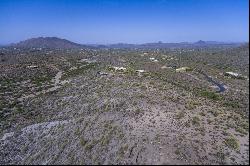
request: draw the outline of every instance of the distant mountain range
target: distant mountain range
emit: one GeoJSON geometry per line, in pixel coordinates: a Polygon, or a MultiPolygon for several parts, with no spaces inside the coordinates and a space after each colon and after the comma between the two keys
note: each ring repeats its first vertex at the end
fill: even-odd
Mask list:
{"type": "Polygon", "coordinates": [[[173,43],[164,43],[160,42],[154,43],[136,44],[132,44],[120,43],[117,44],[105,45],[109,48],[146,48],[150,49],[157,48],[187,48],[212,47],[220,47],[235,46],[239,46],[243,44],[244,43],[227,43],[223,42],[209,41],[204,41],[200,40],[197,42],[191,43],[187,42],[173,43]]]}
{"type": "Polygon", "coordinates": [[[173,43],[168,43],[158,42],[154,43],[136,44],[119,43],[115,44],[103,45],[85,44],[85,45],[72,42],[68,40],[55,37],[39,37],[37,38],[33,38],[19,42],[19,43],[9,45],[12,47],[25,48],[45,48],[60,49],[64,49],[95,48],[146,48],[153,48],[183,48],[204,47],[225,46],[238,46],[243,44],[241,43],[228,43],[212,41],[205,41],[199,40],[198,42],[192,43],[187,42],[173,43]]]}

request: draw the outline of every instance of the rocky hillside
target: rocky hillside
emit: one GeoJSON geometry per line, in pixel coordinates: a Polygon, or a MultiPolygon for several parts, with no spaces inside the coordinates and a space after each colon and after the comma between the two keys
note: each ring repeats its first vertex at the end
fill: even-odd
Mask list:
{"type": "Polygon", "coordinates": [[[33,47],[38,48],[62,48],[66,49],[77,48],[86,48],[87,46],[75,43],[68,40],[55,37],[40,37],[36,38],[33,38],[26,40],[20,42],[12,45],[12,46],[16,47],[29,48],[33,47]]]}

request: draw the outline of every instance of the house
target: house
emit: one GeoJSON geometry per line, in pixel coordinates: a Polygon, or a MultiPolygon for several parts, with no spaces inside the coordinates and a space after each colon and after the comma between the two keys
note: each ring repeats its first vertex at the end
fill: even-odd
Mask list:
{"type": "Polygon", "coordinates": [[[143,73],[145,73],[145,70],[136,70],[136,74],[137,72],[138,76],[142,76],[143,73]]]}
{"type": "Polygon", "coordinates": [[[176,72],[183,72],[192,71],[192,69],[188,67],[180,67],[182,68],[178,68],[177,67],[176,72]]]}
{"type": "Polygon", "coordinates": [[[162,69],[172,69],[174,67],[169,67],[165,65],[160,68],[162,69]]]}
{"type": "Polygon", "coordinates": [[[32,68],[38,68],[38,66],[32,65],[28,66],[26,67],[31,69],[32,68]]]}
{"type": "Polygon", "coordinates": [[[149,58],[150,60],[154,62],[158,62],[158,60],[154,58],[150,57],[152,58],[149,58]]]}
{"type": "Polygon", "coordinates": [[[136,70],[136,72],[141,73],[145,72],[145,70],[136,70]]]}
{"type": "Polygon", "coordinates": [[[108,76],[110,74],[103,72],[99,71],[98,70],[97,75],[104,76],[108,76]]]}
{"type": "Polygon", "coordinates": [[[240,74],[232,72],[227,72],[226,71],[225,76],[238,77],[240,76],[240,74]]]}
{"type": "Polygon", "coordinates": [[[243,79],[247,79],[247,77],[245,76],[241,76],[243,75],[233,72],[225,72],[225,74],[223,75],[228,76],[232,78],[243,79]]]}
{"type": "Polygon", "coordinates": [[[127,69],[124,67],[108,67],[112,70],[117,71],[125,71],[127,69]]]}

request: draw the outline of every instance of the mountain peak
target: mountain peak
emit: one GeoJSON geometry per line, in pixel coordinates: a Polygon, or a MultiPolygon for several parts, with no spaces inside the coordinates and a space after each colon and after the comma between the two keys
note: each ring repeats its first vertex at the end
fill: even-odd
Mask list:
{"type": "Polygon", "coordinates": [[[206,42],[202,40],[200,40],[195,43],[196,44],[206,44],[206,42]]]}
{"type": "Polygon", "coordinates": [[[63,39],[56,37],[38,37],[36,38],[31,38],[20,42],[13,45],[12,46],[18,47],[33,48],[31,47],[38,48],[61,48],[65,49],[78,48],[82,48],[87,46],[79,44],[78,44],[65,39],[63,39]]]}

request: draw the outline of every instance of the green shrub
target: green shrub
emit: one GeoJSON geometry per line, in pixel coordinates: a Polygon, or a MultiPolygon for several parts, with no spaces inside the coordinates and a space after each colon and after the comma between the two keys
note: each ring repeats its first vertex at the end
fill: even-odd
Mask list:
{"type": "Polygon", "coordinates": [[[185,115],[186,114],[182,111],[178,112],[176,115],[176,119],[182,119],[185,115]]]}
{"type": "Polygon", "coordinates": [[[195,125],[200,125],[200,118],[196,116],[195,115],[192,119],[192,124],[195,125]]]}
{"type": "Polygon", "coordinates": [[[235,137],[231,136],[227,138],[226,138],[224,142],[228,147],[235,150],[239,150],[239,148],[240,146],[238,141],[235,137]]]}
{"type": "Polygon", "coordinates": [[[238,102],[232,101],[227,101],[222,104],[226,107],[236,108],[234,109],[239,108],[240,108],[240,106],[238,102]]]}
{"type": "Polygon", "coordinates": [[[88,141],[83,138],[80,138],[80,142],[81,146],[85,147],[84,146],[86,145],[87,142],[88,141]]]}
{"type": "Polygon", "coordinates": [[[221,96],[220,96],[214,92],[205,91],[201,91],[200,94],[202,97],[205,97],[209,99],[216,100],[221,100],[222,99],[221,96]]]}

